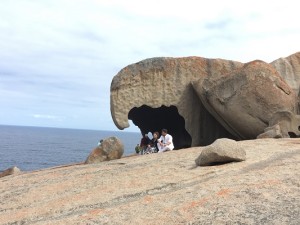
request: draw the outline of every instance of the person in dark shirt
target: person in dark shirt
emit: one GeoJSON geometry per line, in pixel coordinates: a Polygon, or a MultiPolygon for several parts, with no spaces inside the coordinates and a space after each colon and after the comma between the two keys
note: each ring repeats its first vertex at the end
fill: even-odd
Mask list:
{"type": "Polygon", "coordinates": [[[158,152],[158,147],[157,143],[158,145],[158,141],[157,141],[159,136],[159,132],[154,132],[153,135],[153,137],[148,146],[148,147],[155,148],[154,152],[158,152]]]}
{"type": "Polygon", "coordinates": [[[157,142],[159,135],[159,133],[158,132],[154,132],[153,134],[153,138],[152,139],[149,143],[145,151],[144,150],[144,154],[149,154],[158,152],[158,145],[157,147],[158,141],[157,142]]]}
{"type": "Polygon", "coordinates": [[[141,140],[140,145],[141,149],[141,153],[142,155],[147,148],[150,142],[150,140],[148,136],[148,134],[144,134],[143,138],[141,140]]]}

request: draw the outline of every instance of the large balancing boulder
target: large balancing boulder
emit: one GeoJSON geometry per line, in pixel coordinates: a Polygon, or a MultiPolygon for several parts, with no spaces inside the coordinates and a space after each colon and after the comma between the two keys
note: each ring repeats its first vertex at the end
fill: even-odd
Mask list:
{"type": "Polygon", "coordinates": [[[218,79],[208,77],[202,82],[194,82],[193,86],[199,97],[207,110],[232,134],[238,139],[255,139],[259,134],[263,133],[265,128],[269,126],[269,122],[272,118],[273,114],[279,111],[289,111],[294,113],[297,111],[296,108],[297,97],[294,91],[283,79],[271,65],[262,61],[254,61],[244,65],[243,67],[226,74],[222,74],[218,79]]]}
{"type": "Polygon", "coordinates": [[[195,161],[198,166],[207,166],[232,162],[238,162],[246,160],[246,153],[244,149],[239,145],[239,143],[233,140],[224,138],[225,139],[219,139],[214,142],[214,143],[210,145],[205,147],[199,156],[195,161]]]}
{"type": "Polygon", "coordinates": [[[85,162],[87,164],[100,163],[98,162],[108,161],[121,158],[124,152],[124,146],[120,140],[116,137],[110,137],[108,138],[103,140],[103,142],[97,147],[93,150],[92,151],[88,157],[85,162]]]}

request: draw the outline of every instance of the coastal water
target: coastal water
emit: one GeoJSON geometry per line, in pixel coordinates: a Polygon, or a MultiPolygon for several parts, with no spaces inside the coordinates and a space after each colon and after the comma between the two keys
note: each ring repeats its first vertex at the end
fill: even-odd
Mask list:
{"type": "Polygon", "coordinates": [[[92,149],[96,147],[99,140],[107,137],[114,136],[118,137],[123,143],[125,148],[124,155],[128,155],[132,154],[137,143],[139,143],[141,137],[139,133],[106,131],[84,130],[70,129],[50,128],[34,127],[6,126],[0,125],[0,171],[4,170],[15,165],[24,171],[35,170],[50,167],[68,164],[81,162],[85,160],[92,149]]]}

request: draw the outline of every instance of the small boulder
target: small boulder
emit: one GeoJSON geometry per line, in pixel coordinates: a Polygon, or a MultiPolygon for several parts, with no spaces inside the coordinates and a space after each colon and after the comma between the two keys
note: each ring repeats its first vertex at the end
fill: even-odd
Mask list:
{"type": "Polygon", "coordinates": [[[292,112],[288,111],[279,111],[275,113],[274,113],[270,121],[269,122],[269,127],[268,127],[264,129],[264,133],[260,134],[257,138],[281,138],[300,137],[300,128],[299,130],[300,124],[300,115],[298,115],[292,112]]]}
{"type": "Polygon", "coordinates": [[[283,138],[283,137],[280,126],[281,125],[277,124],[276,125],[269,127],[265,128],[264,133],[261,134],[257,136],[257,139],[268,138],[283,138]]]}
{"type": "Polygon", "coordinates": [[[86,158],[85,164],[100,163],[98,162],[108,161],[121,158],[124,152],[124,146],[120,140],[118,138],[114,137],[110,137],[108,138],[103,140],[103,142],[91,152],[87,159],[86,158]]]}
{"type": "Polygon", "coordinates": [[[14,166],[14,167],[9,168],[4,171],[0,173],[0,178],[6,176],[20,173],[21,171],[18,167],[14,166]]]}
{"type": "Polygon", "coordinates": [[[227,139],[223,138],[225,139],[220,139],[216,140],[213,144],[210,145],[205,147],[199,156],[195,161],[198,166],[206,166],[225,163],[234,162],[238,162],[246,160],[246,153],[244,149],[242,149],[238,142],[235,141],[230,139],[227,139]]]}

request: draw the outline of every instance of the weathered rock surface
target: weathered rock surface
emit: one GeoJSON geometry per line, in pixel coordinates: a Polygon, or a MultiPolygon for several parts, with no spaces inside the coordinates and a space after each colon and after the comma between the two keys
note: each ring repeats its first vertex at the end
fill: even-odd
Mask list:
{"type": "Polygon", "coordinates": [[[129,126],[128,119],[130,119],[140,128],[142,133],[159,131],[163,128],[167,128],[174,138],[175,149],[186,145],[195,146],[212,143],[218,137],[232,137],[204,108],[194,91],[191,82],[197,80],[201,80],[208,76],[218,77],[220,71],[226,73],[242,66],[244,64],[237,62],[228,60],[216,59],[207,59],[199,57],[187,57],[185,58],[157,58],[147,59],[137,63],[128,66],[121,70],[113,79],[111,86],[111,111],[114,122],[119,129],[123,129],[129,126]],[[169,108],[160,108],[163,107],[177,107],[177,112],[184,120],[182,122],[170,112],[168,112],[169,108]],[[184,134],[185,129],[189,134],[184,134]],[[148,108],[142,107],[146,105],[148,108]]]}
{"type": "Polygon", "coordinates": [[[277,113],[273,110],[287,110],[295,113],[299,112],[298,97],[300,82],[300,51],[286,58],[281,58],[269,64],[258,61],[251,62],[246,64],[234,61],[219,59],[207,59],[199,57],[173,58],[151,58],[128,66],[121,70],[114,78],[111,85],[111,111],[114,122],[119,129],[123,129],[129,126],[128,119],[140,128],[142,133],[157,131],[167,127],[174,138],[175,148],[181,148],[185,146],[195,146],[211,144],[215,140],[221,137],[239,139],[255,138],[267,128],[272,113],[277,113]],[[212,84],[215,80],[221,88],[222,79],[226,79],[224,91],[219,90],[219,96],[210,108],[210,104],[202,105],[213,99],[213,96],[204,96],[207,100],[202,103],[198,97],[200,88],[205,88],[204,81],[209,79],[212,84]],[[218,103],[217,99],[227,101],[224,107],[222,101],[218,103]],[[240,99],[234,90],[243,94],[240,99]],[[245,97],[249,93],[249,100],[245,97]],[[196,87],[197,94],[192,86],[196,87]],[[245,81],[249,83],[244,87],[245,81]],[[233,85],[236,80],[237,84],[233,85]]]}
{"type": "Polygon", "coordinates": [[[49,169],[13,176],[0,178],[0,224],[35,224],[39,225],[50,224],[184,224],[253,224],[298,225],[300,216],[300,147],[300,139],[260,139],[239,142],[247,154],[247,161],[210,167],[196,167],[194,161],[204,148],[199,147],[159,154],[153,154],[119,159],[98,164],[80,165],[49,169]]]}
{"type": "Polygon", "coordinates": [[[279,111],[275,113],[274,113],[270,121],[269,122],[269,127],[265,128],[264,133],[260,134],[257,138],[278,138],[299,137],[300,135],[300,115],[295,115],[294,113],[287,111],[279,111]]]}
{"type": "Polygon", "coordinates": [[[285,58],[280,58],[272,62],[271,64],[278,72],[284,79],[287,83],[294,91],[297,95],[299,93],[300,81],[300,51],[296,53],[291,55],[285,58]]]}
{"type": "MultiPolygon", "coordinates": [[[[261,134],[257,136],[258,139],[263,138],[283,138],[283,136],[280,125],[278,124],[273,125],[275,126],[271,126],[264,129],[264,133],[261,134]]],[[[289,138],[289,137],[290,136],[286,137],[289,138]]]]}
{"type": "Polygon", "coordinates": [[[221,163],[238,162],[245,161],[246,159],[246,153],[245,151],[239,143],[233,140],[229,139],[218,139],[212,144],[208,146],[204,147],[201,153],[197,159],[195,161],[198,166],[206,166],[215,165],[221,163]]]}
{"type": "Polygon", "coordinates": [[[244,65],[243,67],[222,76],[218,79],[208,77],[203,81],[197,81],[193,85],[199,97],[210,113],[232,134],[240,139],[253,139],[265,131],[263,130],[268,126],[273,114],[279,111],[289,111],[296,113],[297,109],[296,107],[297,97],[292,89],[286,83],[274,68],[270,64],[260,61],[254,61],[244,65]]]}
{"type": "Polygon", "coordinates": [[[18,167],[14,166],[14,167],[9,168],[0,173],[0,178],[2,177],[11,175],[20,173],[21,171],[18,167]]]}
{"type": "Polygon", "coordinates": [[[90,154],[86,160],[85,162],[86,164],[97,163],[121,158],[124,152],[124,146],[121,141],[116,137],[110,137],[108,138],[103,140],[102,144],[94,149],[90,154]]]}

